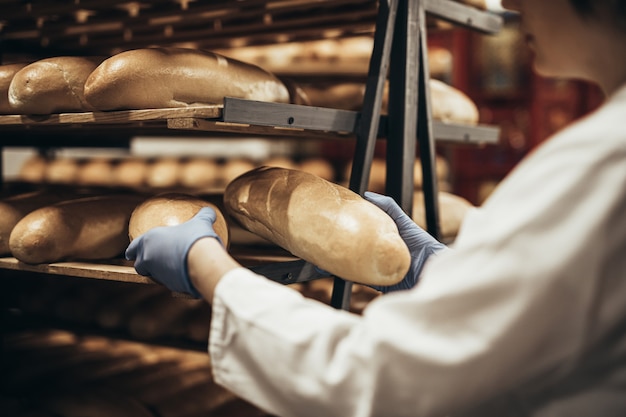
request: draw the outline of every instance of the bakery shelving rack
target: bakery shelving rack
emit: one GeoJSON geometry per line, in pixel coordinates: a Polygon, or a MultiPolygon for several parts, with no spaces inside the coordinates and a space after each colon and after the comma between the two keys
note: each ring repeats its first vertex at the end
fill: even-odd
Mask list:
{"type": "MultiPolygon", "coordinates": [[[[381,138],[387,140],[387,192],[408,212],[412,211],[413,163],[418,143],[422,162],[428,231],[437,238],[439,234],[436,178],[434,174],[434,141],[441,140],[462,143],[493,143],[498,141],[498,129],[490,126],[464,126],[433,121],[430,114],[426,45],[427,16],[487,34],[497,33],[502,23],[498,16],[449,0],[321,0],[312,2],[299,0],[191,1],[157,1],[146,4],[137,2],[88,0],[65,3],[36,1],[22,2],[2,0],[3,20],[0,29],[0,52],[9,57],[27,51],[36,56],[53,56],[89,53],[107,55],[123,50],[150,45],[156,40],[163,44],[210,48],[359,35],[374,32],[374,45],[370,61],[363,107],[360,112],[287,104],[265,103],[229,98],[221,105],[192,108],[73,113],[42,116],[0,115],[0,146],[84,146],[121,145],[133,135],[149,132],[168,135],[174,130],[193,136],[216,132],[240,135],[290,136],[298,139],[356,140],[356,145],[349,187],[362,195],[368,182],[375,142],[381,138]],[[390,85],[390,116],[381,116],[380,110],[385,79],[390,85]],[[123,132],[112,140],[109,131],[123,132]]],[[[129,264],[65,263],[35,266],[24,265],[11,258],[0,259],[0,268],[72,276],[146,283],[151,281],[136,274],[129,264]]],[[[346,309],[350,300],[350,283],[336,277],[331,305],[346,309]]],[[[244,258],[251,262],[266,258],[244,258]]]]}

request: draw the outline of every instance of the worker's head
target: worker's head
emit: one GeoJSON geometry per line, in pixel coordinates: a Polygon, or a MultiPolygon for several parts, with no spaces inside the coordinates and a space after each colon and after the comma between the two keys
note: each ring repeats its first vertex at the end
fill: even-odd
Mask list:
{"type": "Polygon", "coordinates": [[[626,64],[622,58],[626,53],[626,0],[502,0],[502,7],[521,13],[522,27],[527,43],[533,51],[535,68],[541,75],[585,79],[599,83],[608,93],[626,81],[626,64]]]}

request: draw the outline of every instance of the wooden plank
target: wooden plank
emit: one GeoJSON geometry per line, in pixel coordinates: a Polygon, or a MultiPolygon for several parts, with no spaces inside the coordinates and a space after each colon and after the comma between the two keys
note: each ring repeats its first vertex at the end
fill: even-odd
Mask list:
{"type": "Polygon", "coordinates": [[[8,126],[23,125],[61,125],[84,124],[121,124],[142,121],[155,121],[181,117],[220,118],[222,111],[222,105],[175,108],[149,109],[102,112],[64,113],[46,115],[4,115],[0,116],[0,125],[8,126]]]}
{"type": "Polygon", "coordinates": [[[32,265],[21,262],[12,257],[0,258],[0,269],[5,269],[55,275],[63,275],[77,277],[136,283],[149,284],[155,283],[148,278],[140,275],[136,273],[131,262],[123,260],[115,261],[111,261],[107,263],[77,262],[60,262],[56,263],[32,265]]]}
{"type": "MultiPolygon", "coordinates": [[[[57,275],[122,282],[146,284],[156,284],[150,278],[137,274],[132,262],[121,258],[102,261],[72,261],[33,265],[24,263],[13,257],[1,257],[0,262],[0,270],[11,270],[53,275],[57,275]]],[[[232,248],[231,254],[238,262],[247,267],[270,263],[296,260],[297,258],[279,248],[251,248],[232,248]]]]}
{"type": "Polygon", "coordinates": [[[256,126],[248,124],[235,123],[231,123],[194,118],[177,118],[168,120],[168,128],[175,129],[198,131],[217,132],[240,133],[248,135],[273,136],[284,136],[291,137],[298,140],[312,139],[321,140],[353,139],[355,135],[344,133],[316,131],[292,128],[287,128],[268,126],[256,126]]]}

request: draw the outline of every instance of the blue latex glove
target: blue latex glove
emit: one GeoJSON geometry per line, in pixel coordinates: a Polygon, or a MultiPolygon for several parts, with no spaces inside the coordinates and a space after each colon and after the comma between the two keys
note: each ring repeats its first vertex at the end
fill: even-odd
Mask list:
{"type": "Polygon", "coordinates": [[[411,255],[411,263],[409,271],[402,281],[391,286],[371,286],[384,293],[400,290],[410,289],[416,285],[423,267],[429,256],[438,252],[446,248],[446,246],[439,242],[428,233],[417,225],[401,208],[391,197],[385,196],[371,192],[365,192],[364,196],[366,200],[374,204],[383,210],[394,220],[398,228],[400,235],[407,245],[411,255]]]}
{"type": "Polygon", "coordinates": [[[157,227],[134,239],[125,252],[126,259],[135,261],[135,270],[141,275],[148,276],[173,291],[189,294],[196,298],[201,298],[201,296],[192,284],[188,275],[187,259],[190,248],[197,240],[206,237],[214,237],[223,244],[213,229],[213,225],[216,219],[216,214],[214,210],[208,207],[204,207],[191,219],[184,223],[174,226],[157,227]]]}

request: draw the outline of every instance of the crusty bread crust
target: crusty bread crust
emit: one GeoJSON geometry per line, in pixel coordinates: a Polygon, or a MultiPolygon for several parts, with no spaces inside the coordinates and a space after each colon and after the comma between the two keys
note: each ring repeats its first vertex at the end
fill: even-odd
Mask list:
{"type": "Polygon", "coordinates": [[[86,102],[83,92],[86,79],[103,59],[98,57],[53,57],[34,62],[19,70],[14,76],[9,87],[8,100],[13,113],[20,114],[47,114],[63,112],[71,112],[90,111],[94,109],[86,102]]]}
{"type": "Polygon", "coordinates": [[[129,223],[129,237],[131,241],[150,230],[156,227],[163,226],[172,226],[180,224],[190,219],[197,214],[200,209],[204,207],[209,207],[215,210],[217,217],[213,227],[225,247],[228,248],[230,240],[229,229],[224,216],[219,208],[212,203],[201,198],[182,193],[163,193],[149,198],[135,208],[131,216],[129,223]]]}
{"type": "Polygon", "coordinates": [[[103,62],[89,77],[85,85],[85,97],[89,103],[99,110],[134,109],[184,107],[198,105],[221,104],[226,96],[273,102],[290,102],[289,91],[279,79],[261,68],[207,51],[192,49],[162,47],[141,49],[126,51],[113,56],[103,62]]]}
{"type": "Polygon", "coordinates": [[[350,190],[303,171],[272,167],[261,167],[245,174],[232,181],[225,190],[224,201],[227,213],[248,230],[274,243],[321,268],[347,280],[372,285],[389,285],[399,282],[407,274],[410,264],[410,254],[392,219],[377,207],[350,190]]]}

